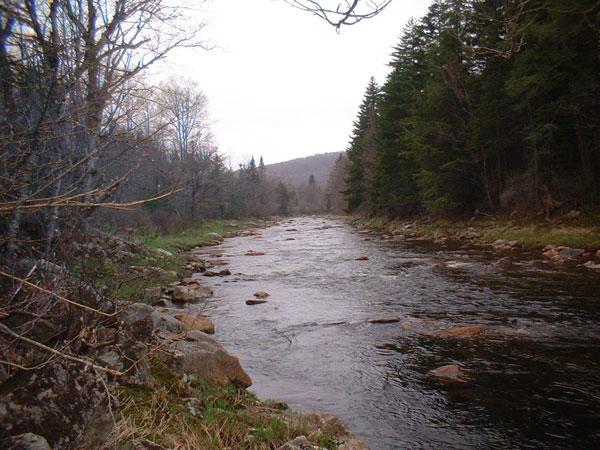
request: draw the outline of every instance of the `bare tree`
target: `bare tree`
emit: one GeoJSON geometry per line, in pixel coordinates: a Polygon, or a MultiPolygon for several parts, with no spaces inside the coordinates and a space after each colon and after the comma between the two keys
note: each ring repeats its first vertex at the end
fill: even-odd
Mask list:
{"type": "Polygon", "coordinates": [[[339,30],[342,25],[353,25],[364,19],[372,18],[381,12],[384,8],[390,4],[392,0],[359,0],[329,1],[325,2],[312,0],[285,0],[287,3],[296,8],[313,14],[322,19],[339,30]]]}

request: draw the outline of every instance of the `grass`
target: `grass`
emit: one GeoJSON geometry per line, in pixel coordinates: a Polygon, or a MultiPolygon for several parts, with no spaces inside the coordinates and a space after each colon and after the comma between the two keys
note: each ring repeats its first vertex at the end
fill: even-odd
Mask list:
{"type": "Polygon", "coordinates": [[[186,385],[166,366],[155,360],[151,364],[151,371],[155,384],[153,389],[129,386],[118,386],[116,394],[121,405],[120,417],[110,440],[111,446],[137,438],[147,439],[169,448],[188,449],[222,449],[226,448],[264,450],[275,448],[299,435],[307,435],[324,448],[338,448],[335,436],[326,430],[311,431],[303,423],[289,419],[286,414],[271,408],[246,390],[230,385],[226,387],[208,384],[186,385]]]}
{"type": "Polygon", "coordinates": [[[209,233],[216,233],[225,237],[231,231],[242,228],[248,225],[248,221],[234,221],[216,220],[214,221],[208,221],[197,227],[185,229],[181,231],[173,233],[149,233],[135,236],[136,240],[151,248],[160,248],[172,252],[188,249],[204,244],[210,241],[209,233]]]}
{"type": "Polygon", "coordinates": [[[188,228],[178,232],[170,233],[146,232],[129,238],[151,249],[164,249],[172,254],[162,254],[148,255],[137,252],[129,257],[123,258],[105,258],[93,260],[88,258],[85,265],[88,273],[81,273],[86,279],[91,279],[96,286],[106,286],[106,295],[123,300],[152,303],[159,297],[148,293],[146,289],[166,286],[170,283],[187,275],[185,270],[186,258],[182,251],[198,246],[204,245],[210,241],[209,233],[217,233],[225,237],[232,232],[254,224],[249,221],[214,220],[206,222],[195,228],[188,228]],[[148,268],[147,274],[131,267],[148,268]]]}

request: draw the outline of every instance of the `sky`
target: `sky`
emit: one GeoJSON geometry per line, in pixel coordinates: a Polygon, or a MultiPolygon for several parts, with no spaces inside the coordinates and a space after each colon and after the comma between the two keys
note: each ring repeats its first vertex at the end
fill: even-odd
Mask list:
{"type": "Polygon", "coordinates": [[[365,88],[372,75],[380,83],[385,81],[392,48],[397,42],[405,24],[412,17],[422,17],[431,2],[427,0],[395,0],[379,15],[355,25],[341,28],[338,34],[334,28],[315,16],[293,8],[281,0],[207,0],[200,10],[190,13],[190,22],[207,21],[200,37],[218,47],[209,51],[198,49],[181,49],[174,52],[160,68],[161,76],[175,75],[195,80],[207,96],[211,127],[220,152],[226,155],[233,167],[254,155],[257,160],[262,155],[266,164],[278,162],[319,153],[345,150],[365,88]]]}

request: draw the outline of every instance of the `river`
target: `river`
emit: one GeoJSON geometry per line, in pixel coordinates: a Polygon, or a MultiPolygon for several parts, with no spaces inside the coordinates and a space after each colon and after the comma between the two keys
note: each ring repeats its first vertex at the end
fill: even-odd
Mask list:
{"type": "Polygon", "coordinates": [[[600,275],[581,269],[564,270],[528,256],[516,256],[508,269],[497,266],[499,255],[473,248],[449,249],[421,241],[368,240],[345,222],[329,218],[299,217],[262,230],[260,236],[229,238],[220,246],[201,249],[205,254],[222,255],[233,275],[206,279],[216,294],[203,309],[215,322],[218,340],[239,357],[254,383],[251,389],[261,398],[281,399],[298,411],[329,411],[344,420],[373,450],[432,448],[600,448],[600,275]],[[445,364],[457,364],[470,374],[468,383],[444,384],[427,375],[429,371],[445,364]],[[485,326],[486,334],[469,339],[442,339],[434,334],[440,330],[463,325],[485,326]],[[248,306],[244,303],[259,289],[271,293],[265,304],[248,306]],[[400,316],[400,323],[368,324],[368,318],[400,316]],[[248,250],[264,252],[265,256],[244,256],[248,250]],[[363,254],[370,258],[364,262],[355,259],[363,254]]]}

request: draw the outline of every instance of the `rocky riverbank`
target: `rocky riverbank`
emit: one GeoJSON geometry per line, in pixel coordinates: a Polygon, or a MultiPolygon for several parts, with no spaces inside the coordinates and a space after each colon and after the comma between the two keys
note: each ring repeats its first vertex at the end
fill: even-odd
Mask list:
{"type": "MultiPolygon", "coordinates": [[[[118,301],[111,312],[90,311],[84,326],[61,347],[53,339],[59,333],[68,335],[73,316],[49,324],[38,323],[39,330],[30,344],[21,348],[36,355],[23,355],[20,364],[2,372],[0,411],[1,424],[0,447],[7,449],[133,449],[138,450],[232,448],[297,450],[302,449],[367,449],[365,445],[354,437],[339,419],[324,413],[302,414],[289,411],[284,403],[261,401],[245,389],[253,383],[236,356],[227,351],[212,335],[219,335],[209,317],[187,313],[182,307],[189,303],[201,303],[212,295],[212,291],[201,279],[206,276],[228,276],[229,272],[216,247],[211,259],[202,259],[191,249],[176,255],[163,249],[148,250],[138,245],[128,246],[127,250],[138,263],[129,269],[149,279],[171,280],[175,274],[184,276],[163,286],[144,288],[143,302],[118,301]],[[151,266],[157,257],[178,261],[167,269],[151,266]],[[67,345],[76,352],[66,352],[67,345]]],[[[218,246],[224,238],[213,233],[202,245],[218,246]]],[[[234,232],[238,235],[256,235],[261,232],[255,229],[234,232]]],[[[10,341],[3,342],[10,349],[10,341]]]]}
{"type": "Polygon", "coordinates": [[[474,247],[498,254],[500,266],[509,264],[512,256],[521,254],[530,257],[542,257],[547,263],[575,267],[585,270],[600,272],[600,229],[596,226],[583,225],[566,222],[548,223],[519,223],[515,221],[505,220],[438,221],[427,219],[417,219],[410,221],[389,221],[378,218],[351,218],[350,220],[365,240],[377,239],[395,241],[414,240],[431,242],[443,249],[453,250],[474,247]]]}

